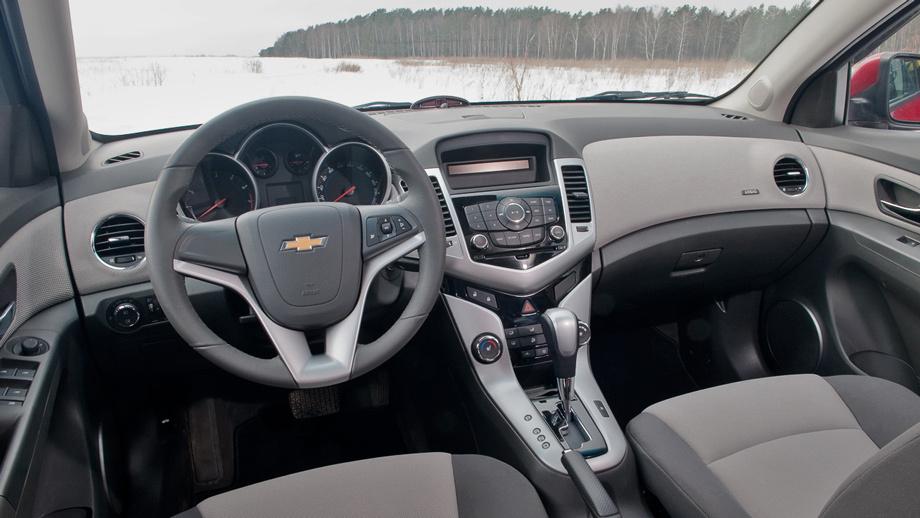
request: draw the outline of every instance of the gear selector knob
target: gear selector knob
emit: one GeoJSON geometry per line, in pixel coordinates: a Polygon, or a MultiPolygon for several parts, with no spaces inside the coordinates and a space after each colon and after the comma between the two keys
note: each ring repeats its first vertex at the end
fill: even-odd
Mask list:
{"type": "Polygon", "coordinates": [[[540,318],[552,360],[556,377],[560,379],[575,377],[577,352],[579,345],[578,319],[572,311],[560,308],[552,308],[543,313],[540,318]]]}

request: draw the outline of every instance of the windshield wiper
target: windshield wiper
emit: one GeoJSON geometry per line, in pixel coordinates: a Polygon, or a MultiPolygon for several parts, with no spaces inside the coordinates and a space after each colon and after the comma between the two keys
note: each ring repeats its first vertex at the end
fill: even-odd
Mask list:
{"type": "Polygon", "coordinates": [[[412,103],[406,102],[373,101],[352,107],[360,111],[388,110],[409,109],[412,103]]]}
{"type": "Polygon", "coordinates": [[[631,100],[673,100],[696,99],[714,99],[714,96],[683,91],[660,91],[656,92],[638,91],[606,91],[590,96],[576,98],[576,101],[608,101],[613,102],[631,100]]]}

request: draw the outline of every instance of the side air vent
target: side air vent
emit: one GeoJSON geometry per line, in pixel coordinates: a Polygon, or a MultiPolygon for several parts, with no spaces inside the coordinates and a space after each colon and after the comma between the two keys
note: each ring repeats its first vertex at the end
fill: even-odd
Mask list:
{"type": "Polygon", "coordinates": [[[774,167],[774,180],[778,188],[786,195],[794,196],[803,193],[806,189],[808,180],[807,169],[798,159],[790,157],[784,157],[777,161],[774,167]]]}
{"type": "Polygon", "coordinates": [[[742,121],[749,120],[748,118],[742,115],[732,114],[722,113],[721,116],[727,119],[731,120],[735,120],[742,121]]]}
{"type": "Polygon", "coordinates": [[[587,182],[584,169],[580,166],[562,166],[562,173],[570,215],[571,222],[575,223],[582,222],[590,222],[592,218],[589,195],[588,194],[587,182]]]}
{"type": "Polygon", "coordinates": [[[437,195],[441,209],[446,231],[446,237],[456,236],[456,230],[449,211],[445,198],[438,181],[433,175],[430,179],[437,195]]]}
{"type": "Polygon", "coordinates": [[[92,239],[93,249],[98,258],[106,265],[115,268],[129,268],[140,263],[145,258],[144,245],[144,236],[145,228],[143,223],[132,216],[118,215],[109,218],[103,221],[96,227],[92,239]]]}
{"type": "Polygon", "coordinates": [[[131,151],[108,159],[104,161],[102,165],[110,165],[120,163],[131,160],[139,158],[143,155],[140,151],[131,151]]]}

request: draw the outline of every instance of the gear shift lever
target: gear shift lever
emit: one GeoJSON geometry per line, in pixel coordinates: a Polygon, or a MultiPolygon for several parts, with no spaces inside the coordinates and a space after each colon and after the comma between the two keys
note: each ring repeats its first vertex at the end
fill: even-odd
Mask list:
{"type": "Polygon", "coordinates": [[[553,308],[547,310],[541,315],[540,319],[552,360],[562,406],[562,412],[565,422],[559,431],[564,431],[568,426],[571,413],[571,400],[573,392],[573,379],[576,373],[577,352],[579,345],[578,320],[575,314],[567,309],[553,308]]]}

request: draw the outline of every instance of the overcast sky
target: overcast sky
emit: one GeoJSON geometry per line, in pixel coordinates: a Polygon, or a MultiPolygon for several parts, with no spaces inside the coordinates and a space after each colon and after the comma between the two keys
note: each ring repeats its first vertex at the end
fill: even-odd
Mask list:
{"type": "MultiPolygon", "coordinates": [[[[495,9],[512,7],[545,6],[568,12],[593,11],[618,5],[598,0],[548,0],[542,3],[531,0],[499,0],[458,4],[456,0],[392,0],[392,4],[363,0],[350,1],[280,0],[150,0],[146,2],[135,0],[70,0],[77,57],[111,56],[200,55],[256,55],[262,49],[270,46],[284,32],[326,22],[332,22],[369,13],[379,8],[448,8],[460,5],[483,6],[495,9]]],[[[672,8],[691,3],[726,11],[764,3],[787,7],[801,2],[797,0],[754,1],[750,0],[662,0],[652,1],[632,0],[619,3],[636,6],[659,5],[672,8]]]]}

